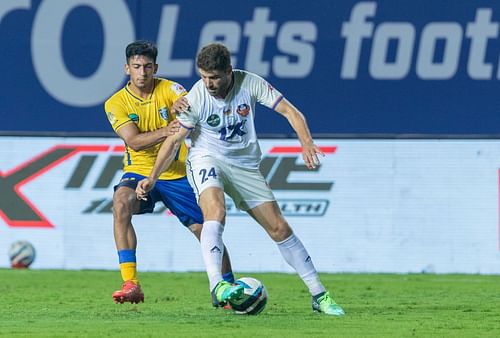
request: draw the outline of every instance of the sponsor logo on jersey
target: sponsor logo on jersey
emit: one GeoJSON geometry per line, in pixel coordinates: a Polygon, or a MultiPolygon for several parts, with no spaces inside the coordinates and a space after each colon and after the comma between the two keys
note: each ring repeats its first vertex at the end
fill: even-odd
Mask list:
{"type": "Polygon", "coordinates": [[[237,109],[237,113],[244,117],[247,116],[250,110],[250,108],[248,104],[244,103],[239,105],[238,105],[237,109]]]}
{"type": "Polygon", "coordinates": [[[186,92],[185,88],[181,85],[177,83],[173,83],[171,87],[172,90],[178,95],[182,94],[182,93],[186,92]]]}
{"type": "Polygon", "coordinates": [[[145,106],[150,104],[153,102],[150,100],[146,100],[148,101],[136,102],[134,103],[136,107],[145,106]]]}
{"type": "Polygon", "coordinates": [[[212,127],[215,127],[219,125],[221,120],[219,116],[216,114],[211,114],[207,119],[207,124],[212,127]]]}
{"type": "Polygon", "coordinates": [[[139,121],[139,117],[138,115],[134,113],[131,113],[128,115],[131,120],[136,123],[139,121]]]}
{"type": "Polygon", "coordinates": [[[230,115],[232,116],[227,116],[226,119],[226,124],[229,126],[231,126],[235,124],[236,123],[236,119],[234,115],[230,115]]]}
{"type": "Polygon", "coordinates": [[[162,107],[159,109],[159,113],[162,119],[166,121],[170,120],[169,119],[169,115],[168,108],[166,107],[162,107]]]}

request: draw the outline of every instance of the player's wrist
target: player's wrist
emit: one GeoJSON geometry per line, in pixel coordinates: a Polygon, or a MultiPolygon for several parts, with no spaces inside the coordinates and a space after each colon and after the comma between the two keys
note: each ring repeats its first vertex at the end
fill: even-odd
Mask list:
{"type": "Polygon", "coordinates": [[[151,175],[145,178],[153,185],[155,184],[158,179],[159,178],[155,175],[151,175]]]}
{"type": "Polygon", "coordinates": [[[312,139],[309,139],[305,140],[301,140],[300,142],[302,147],[309,147],[314,146],[314,143],[312,139]]]}
{"type": "Polygon", "coordinates": [[[160,128],[161,134],[161,138],[164,140],[168,138],[169,134],[169,130],[168,126],[167,126],[160,128]]]}

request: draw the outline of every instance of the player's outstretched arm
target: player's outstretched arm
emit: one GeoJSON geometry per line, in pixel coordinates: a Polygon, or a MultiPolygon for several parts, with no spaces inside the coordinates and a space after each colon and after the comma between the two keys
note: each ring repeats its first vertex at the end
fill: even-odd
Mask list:
{"type": "Polygon", "coordinates": [[[191,131],[185,128],[180,128],[178,132],[165,140],[160,148],[153,168],[149,176],[138,183],[136,190],[137,198],[140,199],[145,199],[148,193],[154,186],[161,173],[168,168],[173,161],[178,150],[182,143],[189,133],[191,131]]]}
{"type": "Polygon", "coordinates": [[[324,156],[324,154],[318,146],[314,144],[312,137],[305,118],[303,114],[284,97],[275,108],[275,110],[286,118],[296,133],[302,146],[302,154],[304,162],[309,169],[313,169],[320,163],[318,155],[324,156]]]}

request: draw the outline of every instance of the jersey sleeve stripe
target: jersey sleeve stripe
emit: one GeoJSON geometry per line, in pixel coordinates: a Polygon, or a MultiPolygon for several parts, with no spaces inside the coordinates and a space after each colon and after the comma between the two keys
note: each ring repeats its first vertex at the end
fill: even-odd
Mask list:
{"type": "Polygon", "coordinates": [[[180,125],[184,128],[188,130],[192,130],[195,128],[193,127],[189,127],[184,124],[180,122],[180,125]]]}
{"type": "Polygon", "coordinates": [[[123,122],[114,128],[115,132],[116,131],[120,128],[126,124],[131,123],[129,122],[134,122],[131,120],[127,120],[123,122]]]}
{"type": "Polygon", "coordinates": [[[272,107],[272,109],[275,109],[276,107],[279,103],[284,97],[282,94],[276,101],[272,107]]]}

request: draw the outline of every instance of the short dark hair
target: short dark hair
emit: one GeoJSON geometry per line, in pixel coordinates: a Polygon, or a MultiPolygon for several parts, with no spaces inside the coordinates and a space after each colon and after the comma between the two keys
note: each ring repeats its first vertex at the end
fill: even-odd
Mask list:
{"type": "Polygon", "coordinates": [[[158,52],[157,48],[155,44],[149,41],[145,40],[138,40],[129,44],[126,48],[126,57],[127,63],[132,56],[136,56],[140,55],[145,56],[151,59],[156,63],[156,60],[158,52]]]}
{"type": "Polygon", "coordinates": [[[218,70],[226,71],[231,65],[231,61],[230,54],[229,50],[223,45],[219,43],[212,43],[203,47],[198,54],[197,61],[197,67],[205,71],[209,71],[218,70]]]}

